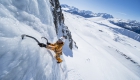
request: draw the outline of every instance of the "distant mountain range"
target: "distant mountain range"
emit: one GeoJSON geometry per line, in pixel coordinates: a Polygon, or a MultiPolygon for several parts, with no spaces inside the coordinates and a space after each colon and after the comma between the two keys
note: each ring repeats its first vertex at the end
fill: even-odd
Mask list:
{"type": "Polygon", "coordinates": [[[69,6],[65,4],[62,4],[61,6],[64,11],[75,14],[82,16],[86,18],[95,17],[102,17],[106,19],[111,18],[113,18],[113,16],[109,14],[105,13],[93,13],[92,11],[82,10],[77,9],[79,8],[69,6]]]}
{"type": "Polygon", "coordinates": [[[66,12],[67,12],[77,15],[87,18],[96,17],[101,17],[106,19],[111,23],[113,24],[121,27],[135,32],[139,34],[140,34],[140,22],[139,22],[135,20],[129,20],[117,19],[112,16],[112,15],[105,13],[93,13],[92,11],[84,10],[79,10],[78,8],[71,6],[69,6],[65,4],[61,4],[62,10],[66,12]]]}
{"type": "Polygon", "coordinates": [[[135,32],[139,34],[140,34],[140,22],[138,22],[135,20],[127,20],[117,19],[113,18],[113,19],[108,20],[111,21],[109,22],[113,24],[124,28],[135,32]]]}

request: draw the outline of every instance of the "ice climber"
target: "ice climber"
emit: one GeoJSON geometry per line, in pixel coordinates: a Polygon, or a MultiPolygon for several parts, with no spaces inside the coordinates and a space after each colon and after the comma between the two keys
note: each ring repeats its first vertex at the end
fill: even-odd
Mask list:
{"type": "Polygon", "coordinates": [[[62,50],[65,40],[65,38],[64,37],[60,37],[57,41],[57,42],[53,44],[48,42],[47,41],[47,45],[43,43],[41,43],[37,44],[41,47],[45,47],[45,48],[53,50],[56,54],[55,57],[58,63],[61,63],[63,61],[60,57],[62,54],[62,50]]]}

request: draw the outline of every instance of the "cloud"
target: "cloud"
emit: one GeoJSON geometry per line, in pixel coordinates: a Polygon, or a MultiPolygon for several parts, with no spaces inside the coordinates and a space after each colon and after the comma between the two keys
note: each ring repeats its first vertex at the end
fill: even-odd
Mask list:
{"type": "Polygon", "coordinates": [[[117,12],[122,15],[126,15],[128,14],[121,12],[117,12]]]}

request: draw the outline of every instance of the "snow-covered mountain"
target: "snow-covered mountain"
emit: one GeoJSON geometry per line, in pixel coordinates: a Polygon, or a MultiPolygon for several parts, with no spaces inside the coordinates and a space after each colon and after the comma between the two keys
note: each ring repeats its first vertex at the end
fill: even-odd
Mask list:
{"type": "Polygon", "coordinates": [[[67,12],[71,13],[82,16],[86,18],[95,17],[102,17],[106,19],[111,18],[113,18],[113,16],[109,14],[105,13],[93,13],[92,11],[84,10],[80,10],[77,8],[72,6],[72,7],[65,4],[61,4],[62,9],[67,12]]]}
{"type": "MultiPolygon", "coordinates": [[[[112,20],[111,17],[107,19],[100,16],[86,18],[78,15],[72,14],[68,12],[63,11],[64,17],[66,19],[63,19],[62,11],[60,5],[59,0],[0,0],[0,80],[140,80],[140,43],[137,41],[140,41],[140,35],[138,34],[110,23],[108,19],[112,20]],[[60,36],[64,36],[67,38],[65,44],[63,48],[63,55],[60,57],[64,60],[61,64],[57,64],[57,62],[54,57],[55,57],[55,53],[51,50],[45,48],[39,47],[38,43],[34,40],[30,38],[26,37],[23,40],[21,37],[22,34],[26,34],[34,37],[42,43],[46,43],[46,40],[40,37],[46,37],[49,42],[53,43],[57,41],[60,36]]],[[[88,14],[91,12],[89,10],[88,14]]]]}
{"type": "Polygon", "coordinates": [[[61,6],[63,10],[63,11],[78,15],[79,15],[86,18],[97,17],[101,17],[109,20],[111,23],[116,25],[127,29],[135,32],[140,34],[140,22],[138,22],[135,20],[129,20],[117,19],[112,16],[112,15],[105,13],[93,13],[92,11],[80,10],[78,8],[69,6],[65,4],[62,4],[61,6]]]}
{"type": "Polygon", "coordinates": [[[127,29],[135,32],[139,34],[140,34],[140,22],[138,22],[135,20],[127,20],[117,19],[113,18],[115,19],[109,19],[109,20],[111,23],[116,25],[127,29]]]}

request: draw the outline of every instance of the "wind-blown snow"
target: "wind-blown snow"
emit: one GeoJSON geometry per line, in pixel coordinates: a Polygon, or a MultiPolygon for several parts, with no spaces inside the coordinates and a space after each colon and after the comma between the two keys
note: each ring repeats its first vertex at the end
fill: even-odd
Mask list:
{"type": "MultiPolygon", "coordinates": [[[[64,56],[68,69],[68,79],[71,80],[140,80],[140,43],[137,41],[131,38],[126,34],[125,35],[125,29],[119,27],[112,24],[107,20],[100,17],[88,18],[84,18],[80,16],[71,14],[71,13],[64,12],[65,18],[65,22],[66,26],[68,26],[72,34],[73,39],[75,40],[78,47],[78,49],[74,48],[72,52],[72,54],[68,54],[64,56]],[[120,30],[123,29],[124,33],[122,33],[118,30],[120,30]]],[[[133,32],[129,31],[129,34],[133,34],[133,32]]],[[[137,35],[136,33],[134,36],[137,35]]]]}
{"type": "Polygon", "coordinates": [[[57,36],[55,31],[55,27],[54,27],[52,14],[50,6],[49,0],[0,0],[0,80],[63,80],[65,77],[65,73],[62,72],[65,71],[66,67],[65,64],[65,60],[61,66],[65,69],[62,71],[59,64],[57,64],[55,59],[54,58],[54,52],[46,49],[44,48],[40,48],[34,39],[26,38],[22,41],[21,36],[22,34],[26,34],[32,36],[36,38],[41,42],[46,43],[46,41],[41,39],[42,36],[48,38],[49,42],[54,42],[57,40],[57,36]]]}

